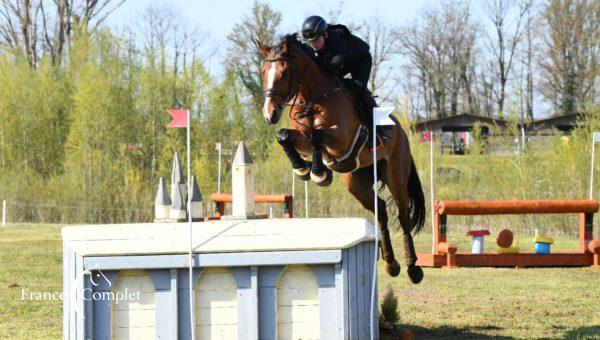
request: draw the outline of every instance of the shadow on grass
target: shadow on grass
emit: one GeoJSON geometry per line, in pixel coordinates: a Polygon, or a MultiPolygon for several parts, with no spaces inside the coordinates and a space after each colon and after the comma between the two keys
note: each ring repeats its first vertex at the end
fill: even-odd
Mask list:
{"type": "Polygon", "coordinates": [[[576,328],[565,333],[565,339],[596,339],[600,338],[600,326],[586,326],[582,327],[576,328]]]}
{"type": "Polygon", "coordinates": [[[476,326],[460,328],[445,326],[434,328],[427,328],[411,325],[403,325],[402,327],[407,329],[413,332],[414,338],[419,340],[424,339],[516,339],[516,338],[508,336],[491,335],[485,334],[491,331],[499,331],[503,329],[502,327],[492,326],[476,326]]]}

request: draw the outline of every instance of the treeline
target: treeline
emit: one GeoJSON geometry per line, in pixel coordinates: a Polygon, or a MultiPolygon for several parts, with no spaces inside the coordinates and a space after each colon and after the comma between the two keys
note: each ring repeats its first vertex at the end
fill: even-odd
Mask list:
{"type": "MultiPolygon", "coordinates": [[[[71,29],[63,33],[64,44],[60,55],[55,55],[43,31],[15,33],[14,44],[4,43],[0,55],[0,198],[8,200],[10,219],[24,221],[84,222],[147,221],[152,219],[155,188],[159,176],[169,177],[173,152],[179,152],[185,165],[185,129],[165,129],[169,119],[166,109],[180,106],[192,110],[192,166],[205,193],[216,191],[216,153],[213,142],[222,142],[224,150],[224,189],[228,184],[228,155],[239,140],[247,141],[258,164],[267,157],[274,135],[247,101],[234,70],[227,70],[223,79],[216,79],[207,73],[199,47],[190,42],[200,38],[176,23],[179,18],[169,18],[162,8],[151,8],[145,12],[143,24],[149,29],[138,35],[131,31],[116,33],[106,28],[98,28],[75,20],[76,14],[66,20],[71,29]],[[26,38],[36,36],[37,43],[27,42],[26,38]]],[[[15,14],[10,17],[16,21],[21,17],[15,14]]]]}
{"type": "Polygon", "coordinates": [[[600,100],[600,24],[600,0],[552,0],[544,1],[522,0],[515,1],[491,0],[468,3],[461,1],[443,1],[423,10],[419,17],[398,30],[400,52],[408,58],[403,75],[408,77],[403,83],[405,91],[411,94],[410,98],[413,114],[423,117],[441,117],[464,112],[486,115],[514,115],[525,121],[531,120],[540,113],[563,114],[585,111],[600,100]]]}
{"type": "MultiPolygon", "coordinates": [[[[267,126],[260,113],[263,99],[260,74],[262,61],[252,41],[273,42],[280,31],[281,15],[265,3],[255,2],[250,11],[230,32],[227,44],[219,49],[224,52],[215,59],[202,31],[185,22],[180,15],[167,7],[151,7],[144,11],[134,26],[120,30],[104,26],[105,20],[123,1],[68,0],[35,2],[16,0],[1,0],[0,5],[0,197],[9,201],[9,221],[25,221],[106,223],[124,221],[150,221],[153,216],[153,201],[158,177],[169,177],[173,152],[179,152],[185,165],[185,130],[165,128],[170,118],[164,110],[176,107],[190,108],[192,112],[192,167],[207,201],[209,193],[216,191],[217,157],[214,142],[223,142],[223,189],[230,189],[230,160],[238,141],[246,141],[257,167],[257,191],[262,193],[291,192],[291,167],[273,136],[278,127],[267,126]],[[219,60],[220,72],[208,71],[209,60],[219,60]]],[[[391,71],[406,39],[415,36],[398,35],[398,29],[375,20],[370,24],[347,22],[371,43],[374,60],[371,87],[387,101],[402,107],[401,85],[391,71]]],[[[452,103],[461,111],[468,96],[460,76],[458,90],[450,92],[448,83],[433,91],[431,79],[425,81],[422,93],[410,93],[408,105],[398,111],[407,122],[409,111],[426,107],[437,115],[452,114],[452,103]],[[437,113],[434,98],[445,97],[437,113]],[[438,89],[443,89],[443,95],[429,96],[438,89]],[[422,100],[426,94],[430,103],[422,100]]],[[[311,215],[359,216],[363,211],[344,189],[341,177],[337,176],[333,187],[328,189],[309,188],[311,215]]],[[[297,214],[303,217],[304,203],[301,184],[296,182],[297,214]]],[[[594,84],[586,95],[597,94],[597,76],[590,76],[585,80],[594,84]]],[[[332,21],[344,21],[339,12],[333,11],[326,16],[332,21]]],[[[472,87],[473,104],[483,108],[482,100],[472,87]]],[[[580,2],[575,5],[596,6],[598,2],[580,2]]],[[[449,80],[445,73],[436,73],[445,81],[449,80]]],[[[443,7],[441,2],[433,13],[438,13],[443,7]]],[[[576,106],[584,103],[577,95],[576,106]]],[[[547,9],[554,1],[544,4],[547,9]]]]}

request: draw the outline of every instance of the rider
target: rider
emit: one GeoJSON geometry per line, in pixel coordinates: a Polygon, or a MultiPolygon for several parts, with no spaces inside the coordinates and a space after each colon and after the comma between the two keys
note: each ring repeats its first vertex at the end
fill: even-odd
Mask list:
{"type": "Polygon", "coordinates": [[[322,17],[314,15],[307,18],[302,25],[302,36],[306,40],[308,45],[315,51],[314,58],[317,63],[324,72],[330,75],[342,78],[349,73],[357,90],[364,109],[366,111],[361,119],[363,124],[368,128],[369,132],[372,130],[373,108],[377,105],[371,94],[367,87],[372,65],[372,58],[369,51],[370,47],[365,41],[351,34],[347,27],[342,25],[329,25],[322,17]]]}

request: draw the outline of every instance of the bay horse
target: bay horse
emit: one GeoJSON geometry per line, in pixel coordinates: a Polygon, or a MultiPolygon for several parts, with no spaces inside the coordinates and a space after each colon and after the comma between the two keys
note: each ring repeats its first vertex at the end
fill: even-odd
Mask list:
{"type": "MultiPolygon", "coordinates": [[[[285,106],[290,107],[291,129],[280,129],[277,134],[278,141],[291,162],[295,175],[304,180],[311,179],[322,186],[331,184],[332,170],[345,174],[345,181],[348,191],[369,211],[374,212],[373,159],[367,143],[367,132],[359,118],[359,109],[348,86],[341,79],[324,74],[310,55],[311,50],[299,41],[295,33],[284,37],[278,45],[269,47],[257,40],[258,48],[264,59],[262,71],[265,100],[263,110],[264,117],[269,124],[278,124],[285,106]],[[312,162],[306,160],[312,157],[312,162]]],[[[398,211],[398,217],[404,236],[404,252],[408,275],[413,283],[419,283],[423,277],[423,270],[418,265],[411,231],[419,232],[424,227],[425,213],[425,202],[420,180],[411,154],[408,138],[397,120],[391,116],[395,124],[385,132],[387,143],[380,142],[378,149],[378,179],[389,188],[398,211]]],[[[380,245],[386,271],[391,276],[397,276],[400,271],[400,265],[394,256],[388,228],[388,218],[385,201],[378,197],[378,219],[382,240],[380,245]]]]}

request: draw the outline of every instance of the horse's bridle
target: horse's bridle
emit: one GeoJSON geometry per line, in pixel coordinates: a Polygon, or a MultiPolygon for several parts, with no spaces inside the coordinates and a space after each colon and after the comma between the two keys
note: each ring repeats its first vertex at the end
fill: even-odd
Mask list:
{"type": "Polygon", "coordinates": [[[297,71],[295,63],[290,62],[294,58],[290,55],[286,55],[284,52],[281,55],[269,58],[265,58],[265,61],[274,62],[280,61],[289,62],[291,72],[289,79],[288,92],[284,93],[273,88],[269,88],[264,91],[265,98],[274,97],[279,97],[284,98],[284,104],[281,106],[285,106],[293,97],[294,100],[291,106],[290,113],[293,108],[296,102],[297,98],[299,94],[302,89],[302,84],[308,70],[310,66],[310,62],[308,62],[299,79],[298,76],[297,71]],[[296,86],[293,85],[297,77],[298,79],[296,86]],[[296,88],[294,92],[293,90],[294,86],[296,88]]]}

